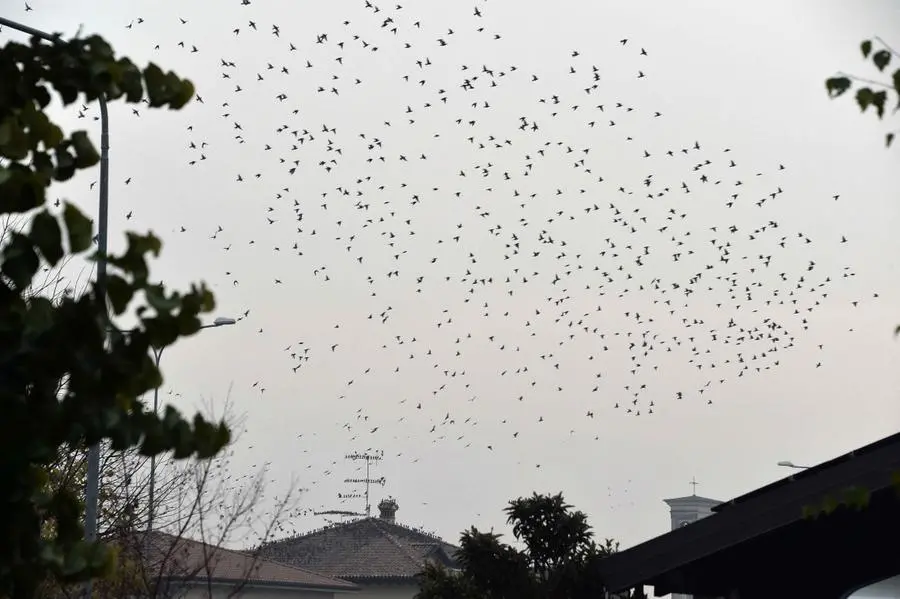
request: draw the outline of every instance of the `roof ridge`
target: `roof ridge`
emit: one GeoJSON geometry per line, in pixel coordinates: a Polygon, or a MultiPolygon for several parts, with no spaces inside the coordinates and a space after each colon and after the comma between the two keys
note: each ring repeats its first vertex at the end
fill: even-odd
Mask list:
{"type": "Polygon", "coordinates": [[[382,522],[377,519],[373,518],[371,520],[376,529],[399,549],[405,557],[407,557],[416,567],[424,567],[424,562],[415,557],[396,537],[387,530],[382,527],[382,522]]]}
{"type": "Polygon", "coordinates": [[[457,546],[452,543],[448,542],[441,537],[439,535],[415,528],[409,525],[394,521],[388,522],[371,516],[371,519],[376,520],[381,523],[389,524],[400,528],[408,532],[414,533],[428,540],[428,542],[440,545],[448,545],[456,548],[457,546]]]}
{"type": "Polygon", "coordinates": [[[272,539],[263,544],[270,546],[283,545],[290,542],[313,537],[331,530],[346,528],[356,525],[362,525],[369,521],[377,522],[381,524],[389,524],[400,528],[407,532],[413,533],[442,546],[448,546],[458,549],[459,547],[453,543],[445,540],[437,534],[424,531],[402,523],[396,522],[388,522],[375,516],[369,516],[346,522],[335,522],[322,527],[316,528],[301,534],[295,534],[277,539],[272,539]]]}
{"type": "Polygon", "coordinates": [[[335,522],[316,528],[310,530],[304,533],[297,533],[280,538],[268,541],[263,545],[275,545],[287,542],[309,538],[333,530],[348,527],[362,523],[372,517],[364,517],[346,522],[335,522]]]}

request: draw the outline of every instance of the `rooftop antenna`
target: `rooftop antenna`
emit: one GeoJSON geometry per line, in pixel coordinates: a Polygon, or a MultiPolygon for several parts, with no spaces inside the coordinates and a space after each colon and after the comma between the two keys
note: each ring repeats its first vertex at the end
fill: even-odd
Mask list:
{"type": "MultiPolygon", "coordinates": [[[[370,492],[371,484],[384,485],[386,481],[384,476],[376,479],[371,478],[370,469],[373,463],[380,461],[383,457],[383,450],[376,452],[366,452],[362,453],[356,452],[345,456],[346,459],[354,461],[365,461],[366,473],[364,478],[347,478],[344,482],[350,484],[365,484],[365,491],[363,495],[365,502],[365,517],[371,517],[370,492]]],[[[338,496],[342,498],[359,498],[361,494],[356,493],[352,494],[344,494],[338,496]]]]}

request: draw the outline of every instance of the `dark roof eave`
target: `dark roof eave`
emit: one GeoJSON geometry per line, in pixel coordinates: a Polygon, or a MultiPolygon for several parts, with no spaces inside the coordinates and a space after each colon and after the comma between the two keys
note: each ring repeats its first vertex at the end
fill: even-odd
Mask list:
{"type": "Polygon", "coordinates": [[[850,451],[812,467],[799,470],[786,477],[753,490],[722,503],[712,508],[713,512],[721,512],[743,502],[773,491],[778,488],[789,484],[794,481],[806,478],[824,470],[830,469],[840,464],[894,445],[900,444],[900,433],[896,433],[859,448],[850,451]]]}
{"type": "Polygon", "coordinates": [[[717,552],[799,520],[803,517],[803,506],[818,504],[827,494],[853,486],[861,486],[873,492],[892,486],[891,473],[900,469],[900,433],[810,470],[802,477],[761,488],[759,493],[748,493],[741,501],[730,504],[728,508],[684,527],[659,536],[602,560],[597,567],[611,591],[619,591],[642,584],[717,552]]]}

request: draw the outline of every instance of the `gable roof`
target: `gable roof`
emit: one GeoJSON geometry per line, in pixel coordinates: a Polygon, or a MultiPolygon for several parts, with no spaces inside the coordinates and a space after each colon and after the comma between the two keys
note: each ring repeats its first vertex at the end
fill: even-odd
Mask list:
{"type": "Polygon", "coordinates": [[[310,569],[327,575],[357,582],[394,579],[412,579],[421,573],[427,560],[439,561],[449,567],[455,567],[454,555],[459,549],[435,536],[380,518],[368,517],[351,522],[337,524],[303,535],[267,543],[260,550],[260,555],[268,559],[310,569]]]}
{"type": "Polygon", "coordinates": [[[139,535],[132,542],[149,541],[150,549],[142,553],[145,557],[145,574],[152,579],[182,582],[212,582],[236,584],[240,583],[250,586],[276,586],[310,590],[353,591],[360,589],[355,584],[298,567],[265,559],[261,556],[227,549],[187,538],[180,538],[158,531],[139,535]]]}

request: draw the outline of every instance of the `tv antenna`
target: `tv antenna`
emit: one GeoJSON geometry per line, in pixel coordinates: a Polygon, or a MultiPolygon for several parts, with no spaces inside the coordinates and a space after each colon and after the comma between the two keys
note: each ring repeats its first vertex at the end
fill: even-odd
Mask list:
{"type": "Polygon", "coordinates": [[[348,478],[343,481],[348,484],[365,484],[365,493],[340,494],[339,497],[343,499],[350,498],[364,498],[365,502],[365,517],[371,517],[370,490],[370,486],[374,484],[383,486],[386,481],[385,477],[371,478],[370,470],[372,465],[383,459],[383,451],[377,452],[366,452],[362,453],[356,452],[345,456],[346,459],[354,461],[364,461],[366,470],[365,478],[348,478]]]}

